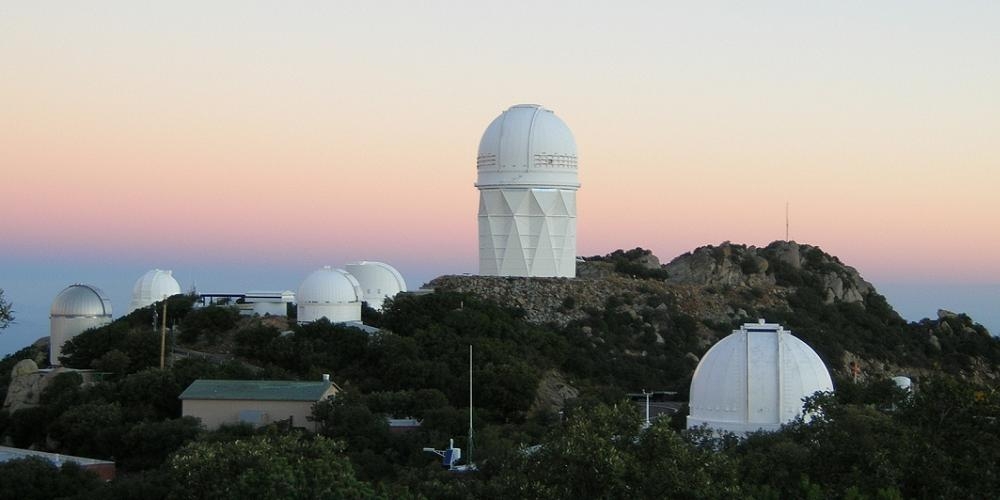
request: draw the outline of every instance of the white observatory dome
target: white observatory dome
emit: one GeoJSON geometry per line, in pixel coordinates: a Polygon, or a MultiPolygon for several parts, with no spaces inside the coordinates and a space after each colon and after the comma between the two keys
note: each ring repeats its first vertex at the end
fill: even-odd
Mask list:
{"type": "Polygon", "coordinates": [[[539,186],[578,189],[577,148],[572,133],[565,123],[550,110],[534,104],[521,104],[510,107],[490,123],[480,141],[477,162],[478,179],[476,185],[481,188],[495,186],[539,186]]]}
{"type": "Polygon", "coordinates": [[[355,277],[346,271],[328,266],[324,267],[312,273],[303,280],[298,289],[296,296],[299,323],[313,322],[325,316],[331,322],[361,321],[361,303],[363,295],[360,285],[355,277]]]}
{"type": "Polygon", "coordinates": [[[181,293],[180,285],[172,275],[172,271],[168,270],[153,269],[147,272],[136,281],[133,288],[132,296],[128,312],[130,313],[134,310],[148,306],[167,297],[173,296],[181,293]]]}
{"type": "Polygon", "coordinates": [[[94,286],[82,284],[74,284],[61,291],[54,300],[50,309],[50,364],[55,365],[60,365],[59,358],[64,342],[89,329],[98,327],[110,323],[112,318],[112,308],[110,300],[103,291],[94,286]]]}
{"type": "Polygon", "coordinates": [[[810,347],[777,324],[767,324],[762,321],[756,324],[746,324],[714,345],[703,357],[695,371],[691,385],[687,428],[704,425],[718,431],[725,431],[741,434],[759,430],[772,431],[802,414],[803,399],[818,391],[833,391],[833,384],[825,364],[810,347]]]}
{"type": "Polygon", "coordinates": [[[407,291],[405,281],[399,272],[391,266],[382,262],[366,261],[347,263],[345,267],[346,271],[356,278],[363,294],[363,299],[372,309],[381,310],[384,299],[393,297],[399,293],[407,291]]]}

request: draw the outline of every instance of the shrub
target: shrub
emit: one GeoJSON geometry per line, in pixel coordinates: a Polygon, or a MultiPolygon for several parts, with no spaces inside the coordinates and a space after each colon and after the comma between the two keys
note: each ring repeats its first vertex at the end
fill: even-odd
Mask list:
{"type": "Polygon", "coordinates": [[[186,343],[194,343],[203,335],[207,336],[210,341],[217,339],[219,334],[235,328],[239,317],[238,310],[230,307],[214,306],[210,306],[193,310],[187,314],[181,324],[180,340],[186,343]]]}

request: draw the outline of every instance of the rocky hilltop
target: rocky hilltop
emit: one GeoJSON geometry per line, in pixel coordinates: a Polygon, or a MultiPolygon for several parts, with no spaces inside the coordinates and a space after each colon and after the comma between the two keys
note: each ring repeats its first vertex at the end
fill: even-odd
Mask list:
{"type": "Polygon", "coordinates": [[[603,343],[611,356],[640,357],[649,355],[643,338],[661,346],[674,346],[685,363],[696,362],[708,347],[742,323],[760,318],[780,322],[817,350],[837,376],[860,378],[901,375],[919,376],[940,368],[978,381],[998,380],[1000,354],[985,328],[973,322],[968,316],[942,311],[938,318],[907,324],[857,270],[815,246],[779,240],[762,248],[730,243],[701,247],[663,264],[654,254],[641,248],[585,258],[578,265],[578,278],[520,278],[477,276],[441,276],[428,285],[439,290],[464,292],[521,310],[528,321],[581,332],[596,346],[603,343]]]}
{"type": "Polygon", "coordinates": [[[841,302],[864,304],[865,298],[875,290],[872,284],[864,280],[856,269],[842,263],[839,259],[824,252],[816,246],[780,241],[761,248],[733,244],[726,242],[718,246],[701,247],[692,252],[677,257],[664,267],[668,274],[667,282],[672,283],[708,286],[741,286],[753,288],[767,288],[779,284],[795,286],[804,284],[800,274],[805,273],[811,278],[818,280],[826,304],[841,302]]]}

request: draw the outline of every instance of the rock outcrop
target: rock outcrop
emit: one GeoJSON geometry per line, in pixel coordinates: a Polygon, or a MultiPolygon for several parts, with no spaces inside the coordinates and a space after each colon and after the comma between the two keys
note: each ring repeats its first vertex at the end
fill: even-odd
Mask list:
{"type": "Polygon", "coordinates": [[[26,359],[18,362],[11,371],[11,379],[4,402],[3,409],[11,413],[21,409],[33,407],[38,405],[41,394],[48,385],[63,369],[47,370],[41,371],[33,360],[26,359]]]}
{"type": "Polygon", "coordinates": [[[874,287],[862,278],[855,268],[845,265],[836,258],[825,253],[817,247],[789,241],[776,241],[763,248],[733,244],[726,241],[718,246],[702,247],[678,257],[664,267],[669,275],[667,282],[706,286],[745,286],[753,288],[763,288],[779,285],[788,287],[805,286],[819,286],[823,291],[825,303],[843,302],[864,304],[865,297],[874,291],[874,287]]]}
{"type": "Polygon", "coordinates": [[[555,370],[550,370],[544,375],[539,383],[534,403],[532,407],[533,411],[543,411],[558,412],[563,409],[567,401],[577,397],[580,391],[575,387],[559,372],[555,370]]]}
{"type": "Polygon", "coordinates": [[[725,242],[719,246],[710,246],[702,247],[676,258],[664,267],[670,276],[666,280],[671,283],[705,286],[768,286],[776,284],[774,276],[767,273],[769,265],[768,260],[758,255],[756,247],[746,247],[725,242]]]}
{"type": "Polygon", "coordinates": [[[974,380],[999,380],[1000,370],[970,347],[990,334],[966,316],[940,310],[937,320],[926,320],[917,327],[907,325],[857,270],[815,246],[780,240],[763,248],[729,243],[698,248],[661,266],[655,255],[641,248],[585,258],[577,264],[578,279],[472,276],[441,276],[428,285],[442,291],[464,292],[524,311],[526,320],[538,324],[554,324],[580,333],[591,346],[625,358],[646,357],[649,345],[664,346],[691,355],[683,361],[695,366],[698,354],[741,324],[766,319],[800,317],[787,326],[809,337],[828,354],[828,367],[842,376],[879,377],[906,374],[920,376],[947,362],[949,371],[974,380]]]}
{"type": "Polygon", "coordinates": [[[607,297],[635,288],[639,282],[611,274],[604,278],[588,279],[499,277],[495,276],[447,275],[432,280],[427,286],[438,290],[468,293],[485,298],[506,306],[523,309],[527,321],[541,324],[552,323],[563,325],[586,316],[585,308],[603,308],[607,297]]]}

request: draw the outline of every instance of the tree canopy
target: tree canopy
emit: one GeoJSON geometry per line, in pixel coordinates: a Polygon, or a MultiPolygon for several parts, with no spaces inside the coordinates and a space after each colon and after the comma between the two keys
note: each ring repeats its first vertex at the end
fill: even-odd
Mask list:
{"type": "Polygon", "coordinates": [[[6,300],[4,296],[4,290],[0,288],[0,330],[8,327],[10,323],[14,321],[14,312],[11,303],[6,300]]]}
{"type": "MultiPolygon", "coordinates": [[[[39,405],[0,415],[0,436],[17,446],[115,460],[122,475],[106,485],[80,480],[80,498],[369,498],[806,498],[993,497],[1000,487],[994,464],[1000,462],[1000,403],[993,378],[970,376],[969,366],[995,370],[1000,346],[964,314],[907,324],[876,293],[855,304],[825,301],[815,275],[774,264],[767,269],[794,286],[782,291],[790,307],[753,308],[753,292],[716,289],[733,310],[743,308],[789,326],[829,361],[849,350],[886,363],[908,362],[923,369],[913,376],[916,392],[904,393],[887,380],[837,380],[837,394],[818,395],[806,402],[819,416],[744,439],[684,429],[684,412],[644,429],[633,404],[623,394],[649,387],[686,393],[692,371],[715,335],[726,334],[733,324],[697,316],[687,308],[692,297],[657,285],[652,277],[636,279],[637,287],[600,295],[602,301],[557,300],[572,317],[563,323],[530,323],[525,310],[457,291],[401,296],[387,302],[383,314],[365,314],[384,328],[376,334],[322,320],[301,326],[282,318],[243,318],[227,307],[192,308],[189,295],[168,298],[169,322],[179,329],[178,341],[190,356],[158,369],[159,335],[152,326],[153,308],[140,309],[110,324],[78,335],[63,348],[65,365],[104,371],[101,378],[84,385],[78,372],[56,374],[40,396],[39,405]],[[328,373],[344,389],[334,398],[315,404],[311,419],[319,429],[315,435],[284,427],[236,425],[209,432],[195,419],[182,416],[178,396],[194,379],[318,379],[328,373]],[[469,408],[474,417],[476,473],[457,476],[442,469],[439,458],[422,450],[446,446],[450,439],[467,454],[469,408]],[[403,431],[389,425],[389,419],[410,417],[420,425],[403,431]],[[473,401],[469,400],[468,345],[474,346],[473,401]]],[[[32,346],[0,362],[0,386],[7,384],[12,366],[21,358],[44,359],[44,353],[32,346]]],[[[65,470],[17,463],[35,483],[56,482],[65,470]]],[[[639,249],[610,256],[638,264],[648,253],[639,249]]]]}

